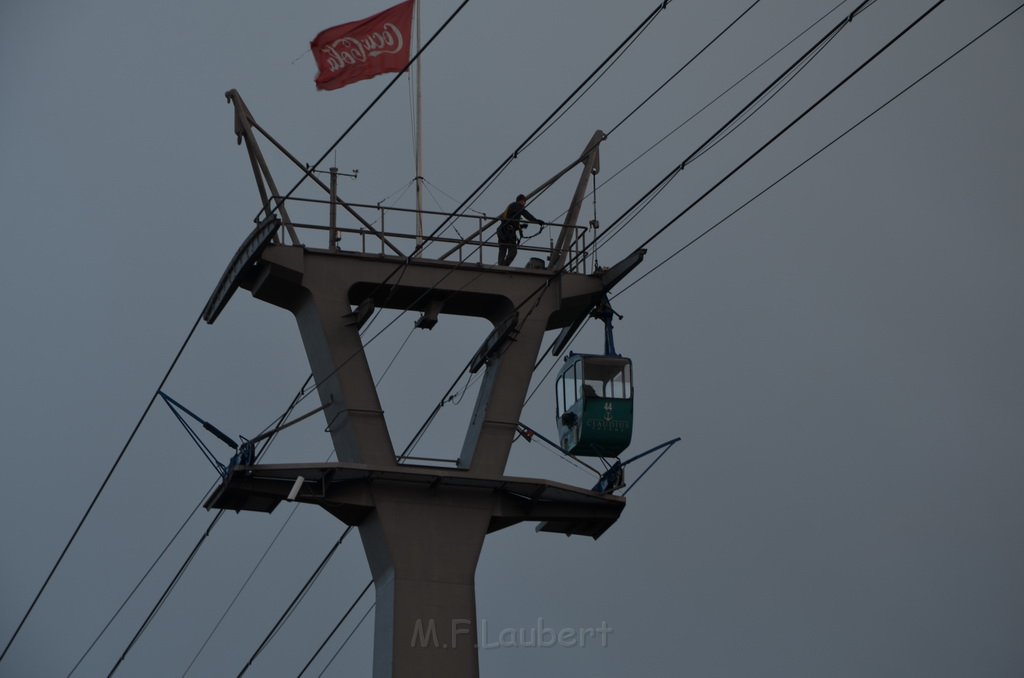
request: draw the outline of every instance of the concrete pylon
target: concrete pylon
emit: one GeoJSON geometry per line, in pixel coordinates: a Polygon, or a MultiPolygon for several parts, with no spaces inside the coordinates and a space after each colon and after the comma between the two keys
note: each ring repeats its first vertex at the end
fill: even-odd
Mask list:
{"type": "Polygon", "coordinates": [[[504,470],[545,330],[576,324],[613,284],[642,260],[641,251],[605,273],[590,275],[362,254],[268,243],[258,249],[239,249],[246,262],[229,268],[243,273],[221,282],[249,289],[254,297],[291,311],[297,320],[338,459],[337,463],[288,465],[236,464],[206,503],[207,508],[271,511],[284,499],[318,504],[348,524],[358,526],[375,585],[374,678],[411,678],[429,675],[464,678],[478,677],[475,571],[486,533],[526,520],[543,522],[543,530],[597,537],[619,517],[624,499],[545,480],[504,476],[504,470]],[[484,317],[495,326],[473,360],[473,368],[486,370],[456,469],[417,466],[397,459],[358,331],[369,309],[380,307],[484,317]]]}
{"type": "Polygon", "coordinates": [[[283,500],[317,504],[347,524],[358,527],[375,584],[374,678],[478,677],[475,573],[485,534],[524,521],[539,521],[538,530],[598,537],[618,518],[625,499],[543,479],[509,477],[504,472],[544,333],[551,329],[563,329],[556,346],[559,353],[592,307],[644,257],[641,249],[611,268],[587,275],[563,266],[587,183],[598,168],[597,148],[605,135],[596,132],[580,157],[529,195],[536,195],[582,162],[583,171],[548,267],[511,268],[446,260],[465,244],[477,241],[493,219],[436,260],[406,255],[337,194],[333,176],[329,187],[254,121],[237,90],[225,93],[235,110],[235,134],[246,146],[263,208],[260,222],[239,247],[204,309],[203,318],[212,324],[239,287],[249,290],[254,297],[292,312],[297,320],[338,461],[325,464],[258,465],[250,455],[237,458],[205,504],[206,508],[270,512],[283,500]],[[413,465],[396,457],[358,330],[376,307],[423,312],[419,327],[431,328],[443,313],[487,318],[494,328],[471,362],[471,371],[486,369],[455,469],[413,465]],[[256,139],[256,129],[329,196],[332,215],[328,250],[302,245],[256,139]],[[381,255],[337,250],[336,205],[361,224],[360,235],[380,239],[381,255]],[[277,233],[286,231],[291,245],[283,244],[277,233]]]}

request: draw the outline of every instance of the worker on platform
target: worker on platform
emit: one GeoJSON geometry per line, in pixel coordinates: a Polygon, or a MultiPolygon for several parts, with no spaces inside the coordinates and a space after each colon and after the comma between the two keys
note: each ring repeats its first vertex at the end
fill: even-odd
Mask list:
{"type": "Polygon", "coordinates": [[[498,265],[509,266],[515,258],[519,241],[524,225],[524,219],[544,226],[545,222],[532,215],[526,208],[526,196],[520,193],[514,202],[510,203],[502,214],[500,224],[497,230],[499,244],[498,265]]]}

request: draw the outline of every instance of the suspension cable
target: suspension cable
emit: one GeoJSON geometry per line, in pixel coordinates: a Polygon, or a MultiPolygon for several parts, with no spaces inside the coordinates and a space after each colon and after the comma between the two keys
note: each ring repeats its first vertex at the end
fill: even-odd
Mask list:
{"type": "Polygon", "coordinates": [[[136,632],[108,674],[107,678],[112,677],[151,622],[190,565],[202,545],[224,513],[223,508],[215,516],[174,576],[171,581],[136,632]]]}
{"type": "Polygon", "coordinates": [[[17,626],[0,654],[0,664],[2,662],[64,558],[124,456],[170,375],[193,336],[202,318],[201,313],[196,319],[183,342],[179,348],[130,433],[128,437],[65,545],[17,626]]]}
{"type": "MultiPolygon", "coordinates": [[[[300,671],[297,678],[299,678],[303,675],[341,626],[346,620],[354,609],[370,589],[373,583],[372,578],[342,616],[338,622],[323,641],[300,671]]],[[[345,647],[343,642],[342,647],[345,647]]]]}
{"type": "MultiPolygon", "coordinates": [[[[223,511],[219,511],[198,542],[193,549],[190,555],[182,565],[170,584],[166,587],[164,592],[157,603],[151,610],[145,621],[142,624],[118,661],[118,666],[127,655],[127,654],[138,639],[148,626],[152,619],[162,606],[168,596],[176,585],[181,576],[191,563],[195,555],[204,541],[218,521],[223,511]]],[[[68,675],[69,677],[89,653],[108,628],[135,593],[149,574],[166,552],[172,543],[170,541],[157,557],[147,571],[132,590],[101,631],[93,641],[68,675]]],[[[262,457],[268,450],[270,445],[277,436],[278,430],[275,430],[272,436],[265,439],[257,456],[262,457]]],[[[298,394],[292,401],[288,409],[279,417],[275,423],[279,424],[285,420],[291,413],[298,403],[298,394]]],[[[303,392],[311,379],[310,375],[299,390],[299,395],[303,392]]],[[[234,603],[234,599],[221,618],[221,622],[234,603]]],[[[250,574],[249,579],[254,574],[256,569],[260,566],[258,562],[257,565],[250,574]]],[[[192,661],[193,663],[197,659],[203,648],[202,647],[192,661]]],[[[216,625],[214,629],[206,640],[208,642],[213,633],[217,629],[216,625]]],[[[263,431],[265,432],[275,426],[273,424],[263,431]]],[[[195,512],[198,506],[193,511],[189,517],[190,519],[195,512]]],[[[114,668],[111,672],[111,676],[117,668],[116,664],[114,668]]],[[[243,590],[248,582],[248,578],[242,587],[243,590]]],[[[290,518],[284,522],[286,526],[290,518]]],[[[219,620],[217,626],[221,625],[219,620]]],[[[202,505],[202,498],[199,505],[202,505]]],[[[202,646],[205,647],[206,641],[202,646]]],[[[278,538],[275,536],[274,541],[278,538]]],[[[180,534],[181,528],[178,531],[180,534]]],[[[263,558],[259,560],[262,562],[263,558]]]]}
{"type": "Polygon", "coordinates": [[[679,164],[671,169],[667,174],[612,222],[607,230],[596,237],[593,244],[605,237],[618,224],[655,193],[660,190],[682,172],[694,158],[726,131],[730,126],[746,112],[752,108],[791,72],[795,70],[817,51],[820,46],[828,41],[861,13],[874,4],[875,0],[864,0],[847,16],[817,41],[796,60],[693,151],[679,164]]]}
{"type": "MultiPolygon", "coordinates": [[[[745,112],[741,118],[737,118],[715,138],[711,139],[693,154],[686,165],[691,165],[721,143],[772,100],[808,66],[814,58],[824,50],[839,33],[834,32],[826,36],[825,40],[811,50],[807,58],[794,69],[763,92],[763,96],[757,104],[745,112]]],[[[644,200],[628,217],[613,228],[609,228],[603,235],[606,245],[643,213],[667,187],[670,183],[666,182],[658,186],[654,193],[649,193],[644,200]]],[[[595,252],[599,243],[595,238],[594,246],[595,252]]],[[[877,0],[869,0],[872,4],[877,0]]]]}
{"type": "MultiPolygon", "coordinates": [[[[629,113],[617,123],[613,127],[609,132],[604,135],[606,140],[610,135],[630,118],[637,112],[647,103],[652,99],[665,87],[700,56],[707,50],[716,42],[741,19],[748,13],[758,4],[760,0],[755,0],[752,4],[748,6],[745,10],[717,34],[699,50],[667,79],[638,105],[629,113]]],[[[504,170],[504,166],[501,166],[482,184],[478,187],[470,197],[460,205],[461,206],[454,211],[459,212],[473,197],[473,196],[482,191],[487,189],[493,182],[497,178],[497,174],[504,170]]],[[[542,123],[540,134],[542,134],[547,131],[547,129],[554,125],[558,120],[568,112],[568,107],[560,113],[549,123],[542,123]]],[[[638,35],[644,31],[649,24],[647,24],[636,35],[632,35],[623,43],[625,44],[628,40],[628,44],[626,44],[626,49],[640,36],[638,35]]],[[[539,136],[528,140],[524,142],[518,150],[517,148],[517,153],[522,151],[529,147],[539,136]]],[[[579,96],[580,99],[595,84],[596,84],[596,79],[588,85],[579,96]]],[[[624,52],[624,51],[615,56],[612,64],[620,58],[624,52]]],[[[603,67],[607,60],[603,62],[599,69],[603,67]]],[[[847,0],[840,0],[840,5],[847,0]]],[[[835,8],[825,15],[830,14],[835,8]]],[[[442,222],[441,226],[444,226],[444,222],[442,222]]],[[[515,157],[516,154],[512,154],[514,155],[510,157],[515,157]]],[[[569,106],[575,105],[575,102],[569,106]]],[[[786,46],[792,42],[791,40],[786,46]]],[[[601,75],[605,74],[602,71],[601,75]]],[[[507,159],[506,163],[510,161],[507,159]]],[[[804,32],[809,29],[808,27],[804,32]]],[[[611,64],[607,67],[610,68],[611,64]]],[[[598,80],[601,76],[598,76],[598,80]]],[[[595,193],[596,191],[596,185],[595,187],[595,193]]],[[[622,46],[620,44],[620,49],[622,46]]],[[[784,45],[783,49],[786,47],[784,45]]],[[[537,132],[535,130],[535,135],[537,132]]],[[[816,21],[814,25],[816,25],[816,21]]],[[[579,100],[577,97],[577,101],[579,100]]],[[[835,6],[838,7],[839,5],[835,6]]]]}
{"type": "MultiPolygon", "coordinates": [[[[295,502],[288,516],[279,528],[235,594],[210,631],[182,674],[182,678],[186,676],[214,636],[268,555],[279,538],[294,516],[300,504],[295,502]]],[[[328,458],[334,454],[333,449],[328,458]]]]}
{"type": "Polygon", "coordinates": [[[125,607],[133,597],[154,569],[201,507],[206,496],[216,485],[216,481],[203,495],[189,514],[150,565],[108,620],[68,673],[67,678],[71,677],[125,607]]]}
{"type": "Polygon", "coordinates": [[[1023,3],[1014,9],[902,89],[791,169],[699,234],[643,274],[610,298],[614,299],[623,294],[680,254],[706,235],[775,187],[877,114],[900,97],[975,43],[1024,7],[1023,3]]]}
{"type": "Polygon", "coordinates": [[[300,504],[295,503],[287,517],[283,522],[235,594],[187,665],[182,674],[183,678],[188,674],[228,615],[243,592],[279,538],[294,516],[300,504]]]}
{"type": "Polygon", "coordinates": [[[373,386],[378,387],[401,353],[417,328],[414,325],[396,352],[373,386]]]}
{"type": "MultiPolygon", "coordinates": [[[[199,503],[182,526],[166,545],[151,565],[80,658],[68,675],[70,677],[81,663],[88,655],[113,622],[138,590],[145,580],[165,554],[177,536],[202,504],[204,499],[200,499],[199,503]]],[[[180,577],[188,567],[200,547],[219,519],[219,512],[201,537],[193,549],[192,553],[180,568],[177,575],[167,587],[157,603],[151,610],[144,623],[137,631],[133,639],[118,661],[120,663],[148,625],[175,586],[180,577]]],[[[271,436],[263,440],[259,455],[265,454],[276,437],[276,432],[271,436]]],[[[278,422],[285,420],[297,404],[294,399],[291,407],[279,418],[278,422]]],[[[308,378],[302,388],[309,382],[308,378]]],[[[204,498],[209,492],[204,493],[204,498]]]]}
{"type": "MultiPolygon", "coordinates": [[[[607,185],[698,116],[713,105],[763,67],[769,62],[833,13],[849,0],[841,0],[833,7],[768,56],[725,89],[628,162],[601,183],[595,183],[594,193],[600,187],[602,188],[607,185]]],[[[558,217],[564,216],[568,210],[564,210],[558,217]]]]}
{"type": "Polygon", "coordinates": [[[714,191],[748,164],[773,143],[791,129],[845,84],[854,77],[928,16],[947,0],[938,0],[917,18],[830,89],[794,119],[751,154],[732,170],[708,189],[682,211],[642,242],[638,249],[643,249],[714,191]]]}
{"type": "Polygon", "coordinates": [[[361,626],[368,616],[375,608],[376,602],[373,602],[367,609],[342,643],[318,675],[317,678],[321,678],[355,633],[361,626]]]}
{"type": "Polygon", "coordinates": [[[756,0],[734,19],[679,68],[667,79],[609,130],[608,137],[627,121],[677,77],[683,71],[699,57],[736,24],[760,2],[760,0],[756,0]]]}
{"type": "MultiPolygon", "coordinates": [[[[477,197],[534,139],[537,135],[541,134],[548,122],[556,116],[590,80],[597,76],[601,69],[621,51],[627,48],[634,36],[641,32],[665,10],[672,0],[663,0],[627,36],[556,108],[553,112],[548,115],[509,156],[505,158],[491,174],[459,204],[453,213],[461,213],[467,205],[477,197]]],[[[431,239],[437,236],[447,224],[452,217],[448,217],[432,231],[427,240],[431,239]]],[[[413,256],[421,249],[417,248],[413,256]]]]}
{"type": "Polygon", "coordinates": [[[539,138],[553,127],[578,103],[583,99],[586,95],[614,66],[639,39],[652,23],[647,23],[641,30],[630,37],[624,47],[611,59],[601,65],[600,71],[578,94],[574,94],[572,102],[560,111],[557,115],[544,125],[542,130],[532,139],[525,143],[521,150],[525,150],[535,143],[539,138]]]}
{"type": "Polygon", "coordinates": [[[239,678],[246,672],[255,660],[291,615],[320,575],[326,565],[352,529],[352,526],[347,526],[339,538],[335,542],[314,571],[278,619],[253,653],[238,675],[239,678]]]}

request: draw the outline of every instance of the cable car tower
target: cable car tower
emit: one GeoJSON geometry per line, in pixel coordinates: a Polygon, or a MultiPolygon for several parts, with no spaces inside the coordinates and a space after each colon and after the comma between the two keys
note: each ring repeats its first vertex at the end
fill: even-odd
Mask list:
{"type": "Polygon", "coordinates": [[[555,328],[563,331],[551,348],[556,356],[607,292],[642,260],[642,250],[607,269],[586,270],[586,227],[576,224],[590,177],[598,171],[598,147],[604,135],[597,131],[578,159],[528,196],[533,196],[582,163],[582,172],[565,221],[552,248],[520,247],[537,255],[524,268],[484,264],[482,252],[495,253],[482,234],[495,220],[472,215],[481,225],[466,239],[426,238],[416,247],[415,235],[375,229],[359,210],[382,208],[341,201],[334,182],[327,186],[256,124],[237,91],[225,95],[234,106],[235,132],[240,143],[245,142],[264,209],[260,221],[235,254],[204,310],[204,319],[212,324],[238,287],[295,315],[337,457],[335,463],[257,464],[251,445],[243,448],[205,504],[206,508],[271,512],[283,500],[319,505],[347,524],[358,527],[374,581],[376,598],[373,673],[375,678],[435,676],[466,678],[478,676],[475,572],[485,534],[525,521],[539,522],[538,531],[598,537],[616,521],[626,502],[621,497],[543,479],[505,476],[505,468],[544,333],[555,328]],[[419,326],[430,327],[445,313],[489,319],[494,327],[471,361],[471,371],[485,370],[455,469],[416,465],[396,455],[358,330],[376,308],[420,311],[419,326]],[[258,130],[327,193],[328,226],[292,222],[286,209],[294,202],[279,193],[253,133],[258,130]],[[337,226],[338,206],[360,224],[354,229],[337,226]],[[478,261],[463,256],[466,250],[479,250],[478,261]],[[310,242],[301,242],[299,232],[311,234],[310,242]]]}

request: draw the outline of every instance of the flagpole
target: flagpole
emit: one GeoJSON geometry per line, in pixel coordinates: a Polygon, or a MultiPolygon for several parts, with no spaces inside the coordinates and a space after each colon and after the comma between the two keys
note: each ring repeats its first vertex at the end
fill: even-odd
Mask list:
{"type": "MultiPolygon", "coordinates": [[[[416,185],[416,241],[417,249],[421,249],[423,242],[422,209],[423,209],[422,198],[423,169],[422,164],[422,112],[421,97],[422,59],[416,59],[416,107],[415,111],[416,123],[415,143],[416,185]]],[[[420,31],[421,21],[421,4],[424,0],[416,0],[415,12],[416,16],[416,44],[418,53],[421,45],[420,31]]]]}

